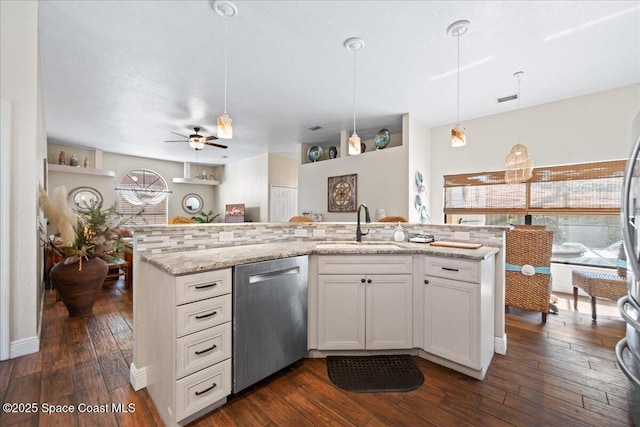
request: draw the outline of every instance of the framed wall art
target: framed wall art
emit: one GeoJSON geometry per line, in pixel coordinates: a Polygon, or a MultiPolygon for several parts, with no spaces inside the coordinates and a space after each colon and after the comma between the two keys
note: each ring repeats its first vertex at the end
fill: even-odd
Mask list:
{"type": "Polygon", "coordinates": [[[340,176],[328,177],[328,212],[356,212],[357,208],[357,174],[349,174],[340,176]]]}

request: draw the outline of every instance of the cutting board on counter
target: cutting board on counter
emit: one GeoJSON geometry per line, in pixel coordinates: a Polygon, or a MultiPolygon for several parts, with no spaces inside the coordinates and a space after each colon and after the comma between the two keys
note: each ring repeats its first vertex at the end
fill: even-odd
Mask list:
{"type": "Polygon", "coordinates": [[[482,243],[469,243],[463,242],[443,241],[435,241],[430,243],[431,246],[449,247],[453,248],[476,249],[482,247],[482,243]]]}

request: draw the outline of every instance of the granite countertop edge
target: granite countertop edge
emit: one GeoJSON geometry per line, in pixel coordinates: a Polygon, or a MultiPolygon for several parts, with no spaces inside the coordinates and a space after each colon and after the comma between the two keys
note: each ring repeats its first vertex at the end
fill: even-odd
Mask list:
{"type": "Polygon", "coordinates": [[[139,254],[141,260],[149,263],[172,275],[182,275],[226,268],[251,263],[312,254],[325,255],[352,255],[383,254],[392,255],[403,254],[410,255],[419,254],[467,259],[481,261],[500,251],[498,247],[483,246],[477,249],[469,249],[442,247],[433,247],[428,244],[387,242],[368,242],[360,244],[353,242],[324,242],[298,242],[272,243],[214,248],[155,254],[139,254]],[[325,247],[328,245],[341,247],[325,247]]]}

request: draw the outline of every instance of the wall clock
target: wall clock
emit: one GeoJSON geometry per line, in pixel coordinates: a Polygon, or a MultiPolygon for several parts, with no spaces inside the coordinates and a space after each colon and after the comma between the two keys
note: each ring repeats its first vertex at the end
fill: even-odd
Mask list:
{"type": "Polygon", "coordinates": [[[331,177],[328,178],[328,212],[355,212],[357,208],[357,174],[349,174],[351,175],[346,175],[331,177]]]}

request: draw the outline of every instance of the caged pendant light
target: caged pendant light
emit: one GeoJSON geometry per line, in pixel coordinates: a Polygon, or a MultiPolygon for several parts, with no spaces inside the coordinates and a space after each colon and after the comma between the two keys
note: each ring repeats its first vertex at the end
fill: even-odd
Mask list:
{"type": "Polygon", "coordinates": [[[344,45],[346,49],[353,52],[353,118],[353,133],[348,142],[348,155],[359,155],[361,152],[361,141],[356,132],[356,52],[364,46],[364,41],[357,37],[346,39],[344,45]]]}
{"type": "Polygon", "coordinates": [[[460,109],[460,37],[467,32],[470,24],[470,22],[466,20],[460,20],[451,24],[447,29],[447,34],[457,38],[457,119],[456,124],[451,131],[451,147],[460,147],[466,145],[466,136],[465,129],[459,124],[460,117],[459,113],[460,109]]]}
{"type": "MultiPolygon", "coordinates": [[[[512,184],[525,182],[531,178],[534,165],[526,145],[518,143],[513,146],[506,158],[505,183],[512,184]]],[[[517,94],[518,104],[518,109],[521,109],[521,80],[524,73],[523,71],[519,71],[514,74],[518,82],[518,90],[517,94]]],[[[518,126],[517,133],[517,138],[520,142],[520,126],[518,126]]]]}
{"type": "Polygon", "coordinates": [[[227,32],[227,19],[236,16],[238,12],[237,6],[232,2],[228,0],[213,0],[212,6],[216,13],[226,19],[224,29],[225,33],[224,50],[224,114],[218,117],[217,122],[218,129],[217,136],[222,139],[232,139],[233,135],[232,120],[227,113],[227,32]]]}

